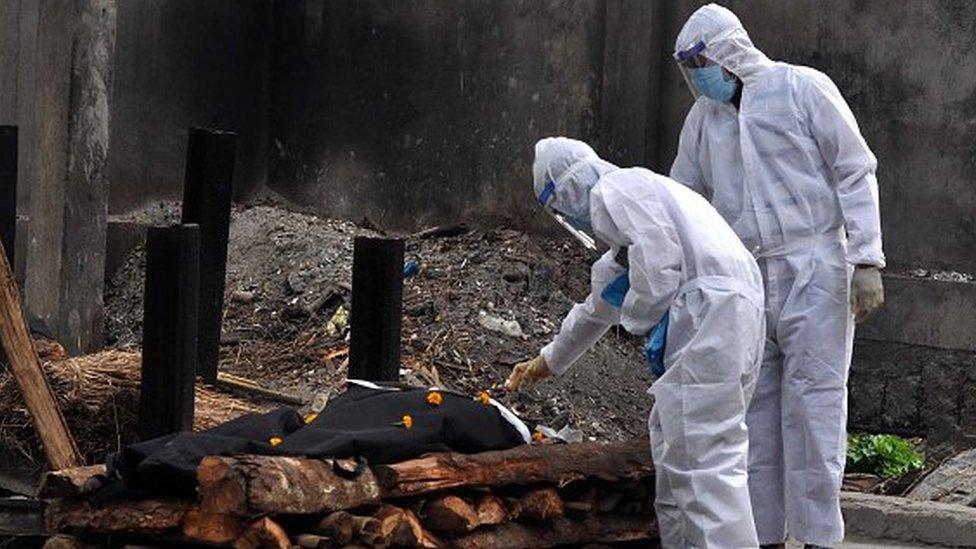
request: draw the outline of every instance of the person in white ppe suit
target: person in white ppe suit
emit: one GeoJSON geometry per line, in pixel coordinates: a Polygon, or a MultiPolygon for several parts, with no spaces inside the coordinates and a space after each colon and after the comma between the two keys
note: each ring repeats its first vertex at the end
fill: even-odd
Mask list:
{"type": "Polygon", "coordinates": [[[667,314],[668,325],[663,374],[650,389],[656,400],[649,419],[653,460],[656,465],[656,511],[664,548],[756,547],[757,541],[747,487],[747,436],[745,414],[761,361],[764,333],[761,276],[755,261],[720,215],[701,196],[666,177],[641,168],[620,169],[602,159],[585,143],[567,138],[547,138],[537,143],[533,170],[535,195],[543,207],[611,247],[591,268],[592,294],[571,309],[554,340],[535,359],[516,365],[506,385],[510,391],[552,374],[561,375],[613,325],[620,324],[631,333],[644,336],[667,314]],[[624,291],[614,297],[607,294],[608,285],[620,290],[622,281],[624,291]]]}
{"type": "Polygon", "coordinates": [[[839,503],[846,448],[846,388],[855,321],[862,319],[884,301],[879,269],[884,268],[875,157],[861,135],[853,115],[834,83],[823,72],[770,60],[754,46],[735,14],[713,3],[697,10],[688,20],[677,38],[674,55],[697,99],[686,117],[671,177],[707,197],[757,259],[764,279],[767,341],[762,369],[747,420],[750,438],[749,483],[759,539],[764,546],[781,547],[788,534],[812,547],[826,547],[843,539],[843,524],[839,503]]]}

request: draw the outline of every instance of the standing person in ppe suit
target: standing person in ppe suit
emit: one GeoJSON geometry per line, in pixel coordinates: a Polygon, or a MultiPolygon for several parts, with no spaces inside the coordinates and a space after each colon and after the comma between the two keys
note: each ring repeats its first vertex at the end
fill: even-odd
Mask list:
{"type": "Polygon", "coordinates": [[[611,249],[592,265],[592,291],[586,301],[573,307],[554,340],[534,359],[517,365],[506,384],[509,391],[553,374],[562,374],[613,325],[619,323],[632,334],[647,335],[666,313],[668,319],[667,344],[663,361],[665,372],[650,389],[656,400],[649,419],[652,455],[657,468],[656,511],[664,548],[755,548],[757,541],[747,488],[747,438],[745,414],[761,361],[764,333],[761,276],[755,261],[720,215],[699,195],[668,178],[640,168],[621,169],[599,158],[587,144],[566,138],[548,138],[537,143],[533,168],[535,196],[546,211],[562,217],[565,223],[609,245],[611,249]]]}
{"type": "Polygon", "coordinates": [[[762,369],[747,419],[750,437],[749,484],[760,543],[780,548],[789,534],[811,547],[829,546],[844,539],[839,499],[846,452],[846,383],[851,356],[854,321],[864,318],[884,301],[880,272],[885,262],[882,250],[875,158],[862,137],[852,113],[832,80],[816,70],[771,61],[754,46],[735,14],[713,3],[696,10],[677,37],[675,57],[697,99],[686,118],[671,176],[709,199],[757,259],[764,278],[767,340],[762,369]]]}

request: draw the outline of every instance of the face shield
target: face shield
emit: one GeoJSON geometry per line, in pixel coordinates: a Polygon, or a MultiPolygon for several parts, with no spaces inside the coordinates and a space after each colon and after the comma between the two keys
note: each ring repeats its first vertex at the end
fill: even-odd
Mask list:
{"type": "Polygon", "coordinates": [[[675,56],[680,70],[691,92],[696,100],[702,95],[717,101],[728,102],[732,100],[738,88],[738,82],[735,76],[730,73],[713,60],[708,57],[706,45],[700,41],[690,48],[679,52],[675,56]]]}
{"type": "Polygon", "coordinates": [[[555,184],[551,178],[548,178],[548,182],[538,198],[538,202],[545,212],[551,216],[561,226],[567,231],[586,248],[592,251],[598,251],[595,240],[589,233],[593,231],[589,226],[588,222],[564,215],[552,208],[551,204],[555,197],[555,184]]]}

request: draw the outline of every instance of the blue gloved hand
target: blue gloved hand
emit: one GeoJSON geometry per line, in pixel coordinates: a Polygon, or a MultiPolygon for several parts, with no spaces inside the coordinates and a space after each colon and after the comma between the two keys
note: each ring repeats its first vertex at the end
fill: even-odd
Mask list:
{"type": "Polygon", "coordinates": [[[608,284],[601,293],[601,298],[615,308],[621,308],[625,297],[629,289],[629,271],[625,271],[608,284]]]}
{"type": "Polygon", "coordinates": [[[650,368],[655,377],[660,377],[665,374],[664,359],[667,332],[669,321],[669,312],[666,312],[661,320],[648,333],[644,349],[646,358],[650,368]]]}

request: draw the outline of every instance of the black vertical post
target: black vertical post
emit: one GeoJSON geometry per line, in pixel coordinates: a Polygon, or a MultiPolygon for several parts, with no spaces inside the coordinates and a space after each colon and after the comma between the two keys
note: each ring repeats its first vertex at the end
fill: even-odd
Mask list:
{"type": "Polygon", "coordinates": [[[12,269],[15,268],[14,255],[16,245],[17,197],[18,128],[14,126],[0,126],[0,236],[6,251],[8,261],[12,269]]]}
{"type": "Polygon", "coordinates": [[[374,381],[395,381],[399,379],[402,303],[404,243],[398,239],[389,239],[357,237],[354,242],[353,275],[349,377],[374,381]]]}
{"type": "Polygon", "coordinates": [[[144,440],[183,430],[192,430],[194,410],[194,387],[197,363],[197,328],[200,270],[200,230],[195,224],[169,227],[150,227],[147,234],[142,366],[142,376],[139,409],[139,435],[144,440]]]}
{"type": "Polygon", "coordinates": [[[201,264],[207,267],[201,272],[198,329],[198,372],[207,382],[215,382],[217,375],[223,307],[233,174],[235,159],[236,134],[197,128],[190,128],[189,135],[183,201],[182,222],[199,224],[200,230],[200,244],[201,264]]]}

